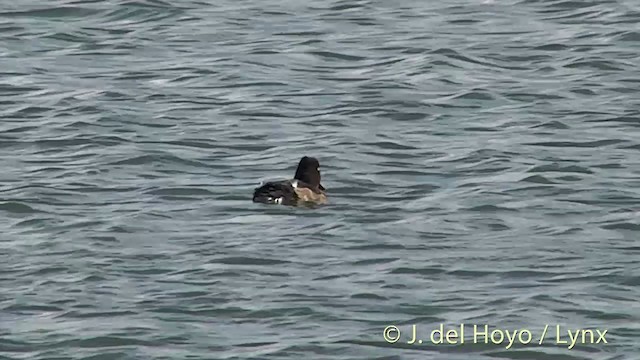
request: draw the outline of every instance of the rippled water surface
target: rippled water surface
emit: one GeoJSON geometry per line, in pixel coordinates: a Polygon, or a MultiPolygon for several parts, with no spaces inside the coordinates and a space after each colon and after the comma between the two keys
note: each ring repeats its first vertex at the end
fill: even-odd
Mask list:
{"type": "Polygon", "coordinates": [[[640,348],[640,5],[636,0],[590,0],[314,1],[25,1],[0,4],[0,359],[638,359],[640,348]],[[252,204],[251,190],[263,180],[292,176],[301,155],[318,156],[331,203],[314,209],[252,204]],[[532,331],[531,345],[473,344],[472,325],[532,331]],[[572,350],[556,341],[556,328],[607,330],[606,343],[578,343],[572,350]],[[466,344],[457,346],[432,345],[427,334],[442,323],[451,328],[467,323],[466,344]],[[391,324],[401,329],[401,340],[391,345],[383,339],[383,329],[391,324]],[[409,345],[412,323],[424,334],[425,343],[409,345]],[[551,325],[545,342],[537,344],[545,325],[551,325]]]}

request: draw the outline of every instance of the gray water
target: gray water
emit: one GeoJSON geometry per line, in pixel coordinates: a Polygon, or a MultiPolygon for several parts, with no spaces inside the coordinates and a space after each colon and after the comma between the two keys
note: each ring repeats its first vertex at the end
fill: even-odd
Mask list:
{"type": "Polygon", "coordinates": [[[640,359],[640,32],[640,3],[635,0],[563,1],[531,0],[373,1],[31,1],[1,2],[0,14],[0,359],[640,359]],[[251,203],[252,189],[264,180],[291,177],[302,155],[317,156],[331,203],[325,206],[292,208],[251,203]],[[532,332],[530,344],[474,343],[472,326],[532,332]],[[556,328],[606,330],[606,342],[579,342],[571,349],[557,340],[556,328]],[[443,322],[445,329],[466,326],[464,345],[433,345],[428,334],[443,322]],[[382,330],[393,325],[401,331],[399,342],[385,342],[382,330]],[[424,344],[408,344],[415,323],[424,344]],[[537,342],[547,324],[550,329],[541,346],[537,342]]]}

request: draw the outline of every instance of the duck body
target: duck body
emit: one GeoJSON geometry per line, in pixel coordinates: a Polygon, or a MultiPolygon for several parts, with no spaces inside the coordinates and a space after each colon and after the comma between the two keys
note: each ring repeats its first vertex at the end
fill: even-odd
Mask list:
{"type": "Polygon", "coordinates": [[[301,160],[299,164],[294,178],[290,180],[272,181],[263,184],[254,190],[253,197],[253,202],[270,204],[297,205],[301,203],[310,203],[323,204],[327,202],[327,198],[325,189],[320,183],[319,163],[317,159],[305,156],[301,160]]]}
{"type": "Polygon", "coordinates": [[[310,185],[295,179],[291,180],[285,180],[268,182],[255,189],[253,197],[254,202],[273,204],[296,205],[302,202],[311,202],[321,204],[326,203],[327,199],[324,191],[313,189],[310,185]]]}

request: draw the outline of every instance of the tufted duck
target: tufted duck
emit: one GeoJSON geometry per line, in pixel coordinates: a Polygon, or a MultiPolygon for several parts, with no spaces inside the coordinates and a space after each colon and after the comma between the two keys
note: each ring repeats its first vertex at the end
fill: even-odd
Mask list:
{"type": "Polygon", "coordinates": [[[295,205],[304,202],[308,202],[322,204],[327,202],[327,198],[325,193],[325,189],[320,183],[321,177],[319,169],[319,163],[316,158],[304,156],[299,163],[293,180],[287,180],[268,182],[255,189],[253,196],[253,201],[261,203],[274,204],[295,205]]]}

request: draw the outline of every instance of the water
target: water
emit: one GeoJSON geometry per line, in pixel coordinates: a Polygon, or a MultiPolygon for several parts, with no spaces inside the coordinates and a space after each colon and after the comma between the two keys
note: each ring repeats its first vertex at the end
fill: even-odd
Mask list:
{"type": "Polygon", "coordinates": [[[637,359],[640,348],[640,264],[640,69],[640,7],[636,1],[457,0],[453,1],[179,1],[37,1],[4,2],[0,8],[0,229],[0,359],[637,359]],[[318,156],[331,204],[315,209],[252,204],[251,192],[263,180],[292,176],[301,155],[318,156]],[[472,325],[532,332],[529,345],[473,344],[472,325]],[[571,349],[555,340],[557,327],[606,331],[606,343],[579,343],[571,349]],[[443,323],[452,330],[464,322],[466,343],[460,346],[432,345],[428,333],[443,323]],[[383,328],[398,325],[402,338],[392,345],[384,341],[383,328]],[[409,345],[412,324],[416,324],[424,343],[409,345]],[[542,345],[537,343],[546,324],[550,330],[542,345]]]}

